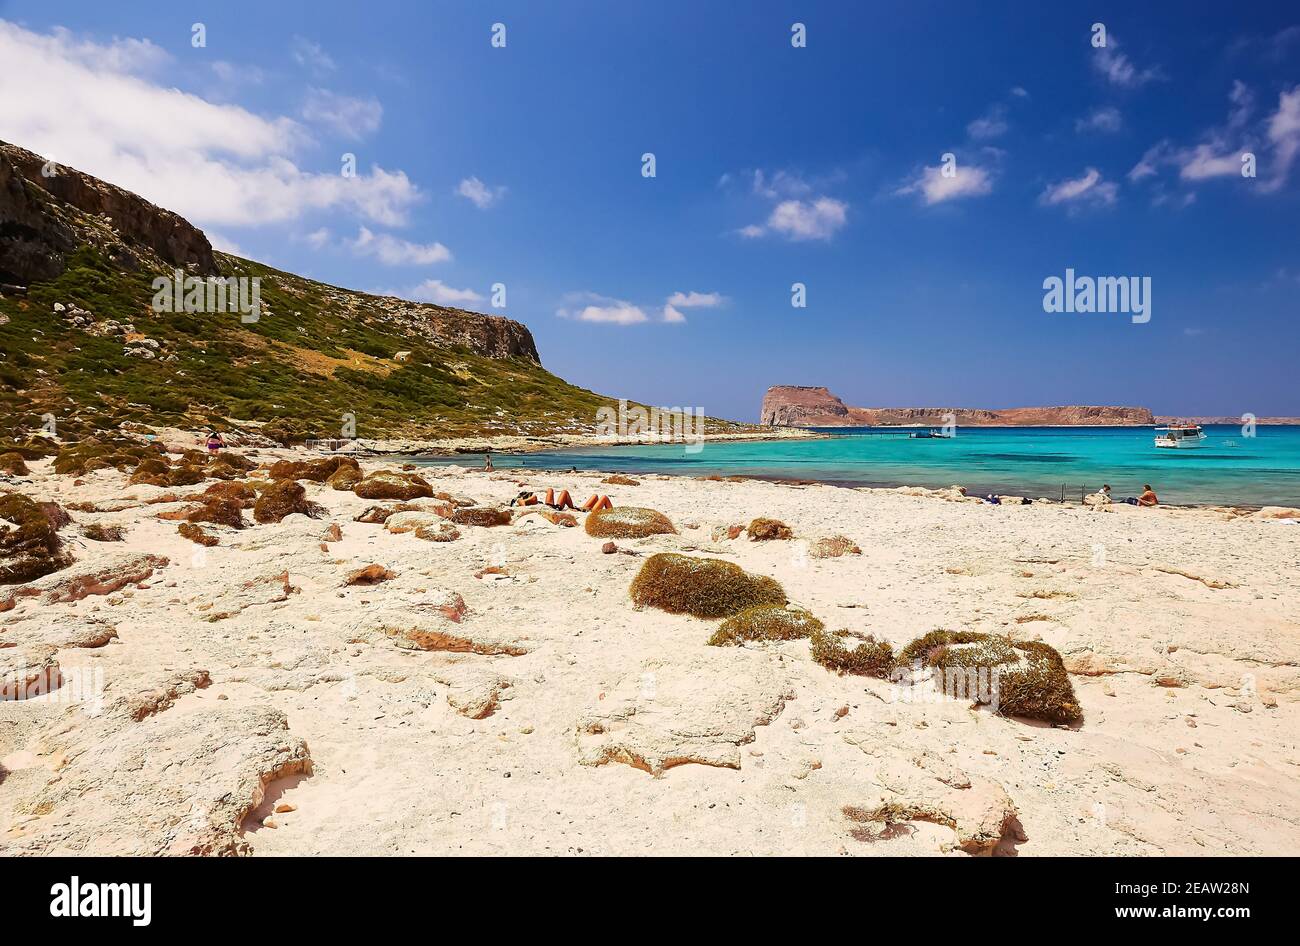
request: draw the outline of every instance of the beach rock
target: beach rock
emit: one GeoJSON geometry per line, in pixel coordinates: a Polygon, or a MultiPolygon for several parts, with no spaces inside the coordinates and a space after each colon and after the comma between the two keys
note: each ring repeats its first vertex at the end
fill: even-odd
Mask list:
{"type": "Polygon", "coordinates": [[[55,645],[42,644],[0,648],[0,701],[15,701],[35,698],[58,689],[62,682],[62,675],[55,645]]]}
{"type": "Polygon", "coordinates": [[[1246,518],[1261,520],[1292,519],[1300,520],[1300,508],[1273,506],[1264,506],[1246,518]]]}
{"type": "MultiPolygon", "coordinates": [[[[413,532],[421,528],[436,530],[440,529],[446,522],[446,516],[437,511],[420,511],[393,512],[384,521],[384,530],[397,534],[413,532]]],[[[447,508],[445,513],[450,514],[452,510],[447,508]]]]}
{"type": "Polygon", "coordinates": [[[567,528],[577,526],[577,520],[573,513],[554,510],[543,507],[528,507],[515,513],[514,521],[518,522],[530,516],[536,515],[555,525],[567,528]]]}
{"type": "Polygon", "coordinates": [[[871,799],[843,807],[844,816],[859,827],[851,832],[858,840],[876,841],[887,835],[888,827],[912,821],[925,821],[950,827],[956,835],[956,847],[974,856],[1013,853],[1015,844],[1029,840],[1020,824],[1017,808],[1001,785],[991,779],[970,775],[932,754],[923,753],[910,761],[889,760],[877,771],[878,793],[871,799]]]}
{"type": "Polygon", "coordinates": [[[466,665],[458,665],[439,672],[434,676],[437,681],[449,687],[447,702],[460,715],[476,720],[487,718],[499,708],[502,700],[511,698],[512,680],[489,668],[466,665]]]}
{"type": "Polygon", "coordinates": [[[0,588],[0,613],[12,609],[21,598],[35,598],[40,605],[47,605],[74,602],[93,595],[108,595],[129,585],[142,582],[154,574],[155,570],[166,566],[170,563],[167,557],[123,551],[108,553],[94,561],[11,588],[0,588]]]}
{"type": "Polygon", "coordinates": [[[326,542],[339,542],[342,538],[342,531],[339,523],[331,523],[324,532],[323,539],[326,542]]]}
{"type": "Polygon", "coordinates": [[[296,590],[290,581],[288,570],[271,570],[246,578],[238,577],[234,583],[224,585],[211,600],[200,604],[196,610],[198,616],[211,623],[235,617],[247,608],[285,602],[296,590]]]}
{"type": "Polygon", "coordinates": [[[177,707],[125,724],[115,716],[107,716],[97,725],[86,725],[64,768],[19,800],[22,809],[57,814],[32,823],[12,849],[28,854],[95,852],[107,856],[238,855],[250,853],[243,829],[244,819],[261,804],[269,786],[280,780],[311,774],[311,758],[305,742],[290,732],[285,715],[275,708],[255,706],[210,707],[201,712],[183,712],[177,707]],[[71,835],[62,825],[77,825],[71,835]]]}
{"type": "Polygon", "coordinates": [[[344,585],[371,585],[390,580],[397,577],[395,573],[381,565],[373,564],[349,572],[345,580],[344,585]]]}
{"type": "Polygon", "coordinates": [[[396,646],[406,649],[499,656],[520,656],[529,652],[533,646],[526,641],[499,628],[469,626],[463,623],[467,609],[461,596],[453,592],[444,592],[440,601],[435,598],[417,610],[385,610],[359,619],[357,627],[368,632],[377,632],[389,637],[396,646]]]}
{"type": "Polygon", "coordinates": [[[211,682],[208,671],[197,668],[185,671],[172,672],[156,682],[151,681],[145,689],[117,698],[109,708],[109,712],[122,716],[134,722],[138,722],[167,710],[183,697],[209,686],[211,682]]]}
{"type": "Polygon", "coordinates": [[[441,542],[448,542],[460,539],[461,533],[455,527],[448,522],[442,521],[434,525],[420,525],[414,531],[415,537],[424,541],[441,542]]]}
{"type": "Polygon", "coordinates": [[[741,747],[754,741],[756,727],[770,724],[795,694],[779,669],[757,651],[707,649],[682,660],[649,660],[621,679],[603,699],[578,720],[575,729],[579,763],[593,767],[617,761],[659,777],[675,766],[692,763],[736,769],[742,765],[741,747]]]}

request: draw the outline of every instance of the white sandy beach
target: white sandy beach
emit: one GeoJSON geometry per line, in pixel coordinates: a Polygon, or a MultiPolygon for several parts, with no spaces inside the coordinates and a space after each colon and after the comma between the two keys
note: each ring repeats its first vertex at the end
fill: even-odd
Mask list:
{"type": "MultiPolygon", "coordinates": [[[[1124,507],[1099,515],[1077,505],[992,506],[944,500],[936,493],[644,476],[637,486],[600,484],[602,475],[420,469],[436,490],[500,505],[524,488],[560,487],[666,513],[680,534],[617,542],[620,552],[602,553],[603,540],[531,514],[499,527],[460,526],[457,540],[438,543],[352,519],[376,501],[306,482],[308,496],[328,513],[239,529],[204,525],[220,544],[203,551],[155,516],[188,504],[145,504],[168,489],[136,485],[114,470],[60,477],[39,461],[3,486],[38,499],[98,504],[62,531],[77,562],[24,588],[0,587],[0,669],[8,684],[42,666],[95,697],[89,704],[53,694],[0,703],[0,854],[810,854],[967,856],[966,850],[1022,855],[1290,854],[1300,848],[1300,526],[1271,516],[1124,507]],[[1073,729],[998,716],[969,702],[922,697],[882,679],[836,675],[810,660],[808,640],[718,648],[705,644],[718,622],[633,608],[627,589],[646,557],[663,550],[724,559],[782,582],[789,598],[827,623],[903,644],[936,628],[979,630],[1048,642],[1063,654],[1086,718],[1073,729]],[[794,528],[795,541],[727,539],[725,527],[774,516],[794,528]],[[863,830],[853,813],[892,804],[912,813],[883,839],[863,830]],[[807,542],[839,533],[855,541],[863,554],[812,559],[807,542]],[[87,524],[124,525],[125,542],[93,542],[77,536],[87,524]],[[348,574],[373,563],[394,575],[372,586],[345,584],[348,574]],[[418,631],[426,651],[385,630],[418,631]]],[[[267,450],[249,453],[263,463],[289,454],[267,450]]]]}

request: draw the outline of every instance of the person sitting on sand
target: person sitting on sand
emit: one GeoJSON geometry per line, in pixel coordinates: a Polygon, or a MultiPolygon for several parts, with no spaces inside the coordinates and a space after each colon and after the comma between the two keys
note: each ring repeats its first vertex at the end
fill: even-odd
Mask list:
{"type": "Polygon", "coordinates": [[[220,434],[215,431],[211,431],[206,440],[206,447],[210,454],[214,454],[223,449],[225,444],[220,434]]]}
{"type": "Polygon", "coordinates": [[[1093,512],[1100,510],[1105,511],[1113,511],[1107,508],[1113,501],[1110,492],[1110,485],[1104,484],[1099,491],[1086,497],[1085,502],[1090,505],[1093,512]]]}
{"type": "Polygon", "coordinates": [[[1154,507],[1158,505],[1158,499],[1150,484],[1144,484],[1144,491],[1137,499],[1137,505],[1141,507],[1154,507]]]}

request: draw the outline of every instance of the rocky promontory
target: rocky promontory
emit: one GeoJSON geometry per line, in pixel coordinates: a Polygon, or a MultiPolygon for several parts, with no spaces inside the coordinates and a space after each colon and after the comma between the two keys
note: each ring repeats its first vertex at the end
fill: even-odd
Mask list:
{"type": "Polygon", "coordinates": [[[943,425],[950,417],[961,426],[1026,426],[1151,425],[1156,422],[1150,409],[1139,407],[1074,405],[996,409],[937,407],[867,408],[849,406],[823,386],[773,385],[766,391],[761,408],[760,423],[770,426],[808,426],[943,425]]]}

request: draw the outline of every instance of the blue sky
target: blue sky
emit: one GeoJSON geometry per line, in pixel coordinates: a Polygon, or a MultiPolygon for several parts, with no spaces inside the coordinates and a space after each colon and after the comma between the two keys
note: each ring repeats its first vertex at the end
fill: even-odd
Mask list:
{"type": "Polygon", "coordinates": [[[752,420],[769,383],[825,384],[851,404],[998,407],[1074,403],[1141,404],[1158,412],[1300,414],[1294,367],[1300,320],[1300,8],[1274,3],[652,3],[35,3],[0,3],[0,137],[127,186],[197,222],[223,248],[337,285],[395,292],[515,317],[531,327],[548,369],[599,392],[752,420]],[[1151,277],[1151,322],[1135,325],[1126,314],[1045,314],[1042,281],[1069,268],[1082,275],[1151,277]],[[490,308],[492,284],[506,284],[507,308],[490,308]],[[1240,175],[1240,154],[1256,155],[1257,177],[1240,175]],[[807,286],[807,308],[790,306],[794,282],[807,286]],[[339,174],[344,153],[357,156],[357,178],[339,174]],[[956,178],[939,174],[943,153],[956,155],[956,178]],[[791,46],[793,23],[806,24],[807,47],[791,46]],[[1092,47],[1095,22],[1106,24],[1107,47],[1092,47]],[[493,23],[505,24],[506,47],[491,46],[493,23]],[[656,155],[656,177],[642,177],[643,153],[656,155]],[[192,45],[193,23],[206,26],[206,47],[192,45]]]}

